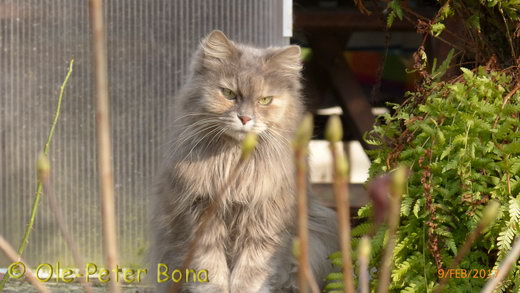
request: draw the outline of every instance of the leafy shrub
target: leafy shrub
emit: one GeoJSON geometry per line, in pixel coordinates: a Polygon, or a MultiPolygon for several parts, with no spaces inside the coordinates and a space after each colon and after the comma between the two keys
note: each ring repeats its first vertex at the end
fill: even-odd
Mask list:
{"type": "MultiPolygon", "coordinates": [[[[380,122],[369,135],[367,142],[380,146],[372,154],[371,178],[390,170],[398,164],[406,164],[413,170],[401,206],[401,219],[394,256],[391,290],[402,292],[425,292],[432,289],[439,280],[438,271],[448,266],[471,231],[475,229],[484,206],[492,198],[500,202],[502,207],[496,221],[473,245],[470,254],[463,259],[460,268],[468,270],[482,269],[489,273],[497,269],[500,262],[507,254],[515,237],[520,234],[520,131],[520,95],[517,84],[513,84],[511,77],[519,73],[516,68],[500,72],[487,70],[481,67],[473,71],[462,68],[464,74],[451,82],[432,82],[419,92],[413,93],[402,106],[394,105],[395,113],[379,116],[380,122]]],[[[483,287],[486,280],[481,278],[453,278],[447,285],[458,292],[473,292],[483,287]]],[[[517,264],[499,288],[503,291],[520,289],[520,264],[517,264]]],[[[372,265],[377,268],[385,238],[384,230],[380,230],[372,239],[373,248],[372,265]]],[[[371,224],[366,223],[352,229],[353,236],[359,236],[369,231],[371,224]]],[[[360,218],[367,218],[371,212],[371,205],[359,210],[360,218]]],[[[372,282],[377,284],[377,271],[372,271],[372,282]]]]}

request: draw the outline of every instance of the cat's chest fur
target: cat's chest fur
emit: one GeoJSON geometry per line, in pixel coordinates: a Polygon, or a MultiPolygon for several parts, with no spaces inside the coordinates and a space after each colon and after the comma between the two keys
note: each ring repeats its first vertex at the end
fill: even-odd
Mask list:
{"type": "Polygon", "coordinates": [[[219,195],[227,203],[256,203],[267,201],[276,196],[291,196],[293,181],[292,158],[290,154],[274,153],[260,150],[249,158],[239,167],[240,147],[219,148],[214,146],[211,150],[204,149],[198,150],[187,156],[179,156],[179,161],[174,161],[173,170],[174,181],[183,197],[208,197],[212,200],[219,195]],[[235,172],[236,180],[230,181],[229,177],[235,172]],[[228,185],[225,192],[223,191],[226,184],[228,185]]]}

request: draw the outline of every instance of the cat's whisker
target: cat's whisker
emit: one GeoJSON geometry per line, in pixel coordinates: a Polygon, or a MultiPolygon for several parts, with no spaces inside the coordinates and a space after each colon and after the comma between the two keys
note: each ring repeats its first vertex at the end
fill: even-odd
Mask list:
{"type": "Polygon", "coordinates": [[[269,135],[281,143],[286,146],[291,146],[291,141],[277,131],[273,129],[269,129],[265,132],[269,135]]]}
{"type": "Polygon", "coordinates": [[[202,119],[195,122],[187,125],[181,133],[172,137],[172,142],[179,138],[180,137],[182,138],[185,133],[188,132],[193,132],[193,128],[192,130],[191,128],[201,125],[204,125],[209,123],[213,124],[214,123],[218,123],[218,121],[212,118],[205,118],[207,119],[202,119]]]}
{"type": "Polygon", "coordinates": [[[212,144],[214,142],[218,141],[218,140],[223,133],[229,128],[226,127],[222,127],[221,130],[214,135],[213,136],[208,142],[205,147],[202,151],[203,154],[206,150],[207,150],[208,146],[212,144]]]}
{"type": "Polygon", "coordinates": [[[170,150],[170,155],[173,156],[178,149],[185,146],[185,144],[193,138],[194,138],[200,135],[200,133],[208,130],[214,127],[217,127],[217,125],[213,123],[210,123],[206,121],[207,122],[200,125],[200,123],[197,127],[187,128],[190,132],[194,132],[189,135],[185,137],[181,137],[181,140],[178,140],[179,138],[174,139],[175,143],[172,145],[176,146],[174,148],[170,150]],[[196,129],[191,129],[194,128],[196,129]]]}
{"type": "Polygon", "coordinates": [[[185,133],[190,132],[190,135],[193,134],[193,133],[195,129],[191,129],[194,128],[201,124],[205,124],[207,122],[206,119],[203,119],[189,125],[185,127],[183,131],[179,134],[175,135],[172,134],[170,138],[166,143],[166,144],[171,145],[173,145],[178,142],[178,139],[183,137],[185,133]]]}
{"type": "Polygon", "coordinates": [[[173,123],[177,122],[182,119],[193,116],[211,116],[218,117],[213,114],[200,112],[199,113],[195,113],[191,112],[193,113],[189,113],[176,118],[172,121],[172,126],[173,124],[173,123]]]}
{"type": "Polygon", "coordinates": [[[191,154],[200,143],[201,142],[209,135],[214,132],[219,130],[219,129],[215,124],[214,129],[209,128],[211,129],[211,130],[199,139],[193,146],[190,150],[188,154],[184,158],[182,161],[185,161],[189,156],[191,159],[191,154]]]}

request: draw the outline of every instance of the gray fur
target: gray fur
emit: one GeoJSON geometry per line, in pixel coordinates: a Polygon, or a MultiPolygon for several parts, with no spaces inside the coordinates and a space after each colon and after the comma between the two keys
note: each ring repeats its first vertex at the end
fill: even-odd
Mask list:
{"type": "MultiPolygon", "coordinates": [[[[291,142],[293,134],[302,116],[303,106],[300,96],[300,51],[298,46],[260,49],[233,43],[221,31],[214,31],[202,41],[192,63],[192,73],[180,94],[175,98],[171,140],[152,205],[151,277],[154,282],[156,263],[166,263],[172,268],[180,268],[188,245],[202,212],[214,198],[239,159],[240,153],[240,141],[248,130],[258,132],[259,143],[249,162],[224,197],[223,204],[216,217],[206,229],[190,267],[196,270],[207,269],[209,273],[209,283],[188,283],[183,286],[184,292],[229,292],[236,293],[259,292],[296,292],[296,266],[290,250],[295,231],[295,200],[293,158],[291,142]],[[222,95],[222,88],[230,89],[239,95],[234,102],[222,95]],[[267,106],[258,104],[258,98],[273,96],[273,102],[267,106]],[[246,115],[252,119],[243,126],[236,115],[246,115]]],[[[332,268],[326,257],[337,249],[335,215],[333,211],[310,200],[309,214],[310,244],[310,263],[319,285],[332,268]]],[[[171,282],[157,286],[162,291],[166,291],[171,282]]]]}

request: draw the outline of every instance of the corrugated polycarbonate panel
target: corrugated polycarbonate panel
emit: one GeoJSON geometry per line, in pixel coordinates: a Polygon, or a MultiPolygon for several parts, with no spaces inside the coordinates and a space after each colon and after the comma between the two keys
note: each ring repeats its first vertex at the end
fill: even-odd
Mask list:
{"type": "MultiPolygon", "coordinates": [[[[0,0],[0,233],[16,247],[20,244],[24,229],[29,219],[36,184],[35,159],[44,145],[58,99],[59,89],[67,72],[69,60],[75,58],[74,70],[66,89],[61,115],[49,153],[52,164],[52,183],[74,237],[78,241],[82,253],[87,261],[103,263],[100,207],[96,169],[95,121],[89,33],[88,0],[0,0]]],[[[192,55],[201,37],[213,29],[221,29],[233,39],[262,46],[288,44],[288,39],[282,36],[282,0],[111,0],[105,2],[108,44],[112,134],[114,153],[117,219],[121,264],[125,265],[140,263],[147,245],[147,201],[150,193],[151,179],[155,173],[167,123],[167,108],[176,91],[182,84],[192,55]]],[[[71,256],[60,235],[44,195],[28,247],[24,256],[32,264],[59,261],[65,265],[72,265],[71,256]]],[[[5,267],[9,262],[0,255],[0,267],[5,267]]]]}

